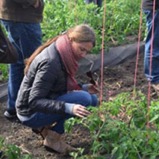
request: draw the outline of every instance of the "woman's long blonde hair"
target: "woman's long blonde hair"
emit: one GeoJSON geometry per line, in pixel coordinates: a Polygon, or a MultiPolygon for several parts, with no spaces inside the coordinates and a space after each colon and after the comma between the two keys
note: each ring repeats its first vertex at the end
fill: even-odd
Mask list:
{"type": "MultiPolygon", "coordinates": [[[[95,34],[93,30],[89,25],[85,24],[81,24],[76,26],[72,28],[71,28],[64,33],[65,34],[67,34],[70,40],[80,43],[85,42],[91,42],[95,47],[95,34]]],[[[55,37],[49,40],[45,43],[36,49],[30,57],[30,58],[26,60],[26,66],[24,72],[26,74],[28,70],[30,65],[36,56],[44,50],[44,49],[57,40],[58,37],[64,35],[62,34],[60,35],[55,37]]]]}

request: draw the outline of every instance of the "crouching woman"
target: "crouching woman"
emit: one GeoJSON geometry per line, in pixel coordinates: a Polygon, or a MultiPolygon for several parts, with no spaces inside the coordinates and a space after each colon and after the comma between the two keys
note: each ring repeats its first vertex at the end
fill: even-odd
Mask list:
{"type": "Polygon", "coordinates": [[[27,61],[25,71],[25,75],[21,84],[16,103],[16,107],[17,115],[19,119],[23,124],[39,131],[43,137],[44,141],[44,146],[52,149],[60,153],[66,154],[70,152],[75,150],[75,148],[69,145],[61,139],[61,136],[64,132],[64,124],[65,120],[73,116],[82,117],[80,118],[86,117],[91,113],[85,108],[88,106],[97,106],[98,102],[96,94],[98,89],[96,85],[91,84],[85,85],[85,89],[83,90],[83,86],[78,85],[75,77],[78,67],[78,61],[86,55],[95,45],[95,35],[93,29],[89,26],[85,24],[81,24],[71,28],[63,34],[56,37],[45,43],[37,49],[27,61]],[[53,126],[50,126],[54,123],[57,123],[53,126]]]}

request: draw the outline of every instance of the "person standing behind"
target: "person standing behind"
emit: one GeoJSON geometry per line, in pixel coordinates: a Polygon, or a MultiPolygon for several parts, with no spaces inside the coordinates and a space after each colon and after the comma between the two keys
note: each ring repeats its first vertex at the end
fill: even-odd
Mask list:
{"type": "Polygon", "coordinates": [[[43,0],[0,0],[0,17],[2,25],[5,27],[8,33],[8,37],[11,42],[15,47],[17,49],[18,55],[18,61],[14,64],[10,64],[9,69],[8,93],[8,98],[7,109],[4,113],[4,116],[9,119],[15,118],[16,116],[15,103],[20,85],[24,75],[25,59],[29,57],[34,51],[35,49],[41,45],[42,41],[42,33],[40,25],[40,23],[42,20],[42,16],[44,5],[44,4],[43,0]]]}
{"type": "Polygon", "coordinates": [[[146,78],[151,82],[152,86],[155,90],[158,95],[159,95],[159,1],[157,0],[156,0],[155,4],[156,4],[155,8],[154,21],[153,20],[153,10],[154,0],[142,0],[142,6],[143,12],[144,12],[146,16],[147,34],[145,44],[145,48],[144,65],[144,70],[146,78]],[[151,47],[151,40],[153,40],[152,65],[152,66],[150,69],[151,47]],[[154,24],[154,28],[153,39],[152,38],[152,30],[154,24]]]}

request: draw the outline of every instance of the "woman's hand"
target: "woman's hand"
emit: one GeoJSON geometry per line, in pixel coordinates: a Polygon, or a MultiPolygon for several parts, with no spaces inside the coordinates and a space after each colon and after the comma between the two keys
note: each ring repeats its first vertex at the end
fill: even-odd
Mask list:
{"type": "Polygon", "coordinates": [[[89,115],[90,115],[90,113],[87,109],[86,111],[86,107],[83,106],[78,104],[75,104],[73,108],[73,113],[76,117],[77,116],[81,118],[86,117],[89,115]]]}

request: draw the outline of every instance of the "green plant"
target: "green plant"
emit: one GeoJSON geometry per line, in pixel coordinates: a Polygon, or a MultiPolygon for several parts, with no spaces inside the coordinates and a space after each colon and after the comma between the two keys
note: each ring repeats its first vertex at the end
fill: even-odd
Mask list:
{"type": "Polygon", "coordinates": [[[103,158],[106,156],[110,156],[107,158],[124,159],[137,159],[135,158],[144,159],[156,159],[159,155],[159,146],[158,148],[159,141],[159,137],[158,122],[159,118],[158,111],[158,101],[153,101],[149,110],[147,107],[147,100],[145,96],[140,92],[136,92],[135,97],[130,93],[122,93],[117,96],[113,101],[103,102],[99,108],[90,107],[89,109],[92,113],[88,118],[80,119],[74,119],[74,121],[68,124],[74,124],[79,123],[88,128],[90,132],[92,140],[91,148],[90,149],[90,153],[86,155],[84,153],[82,157],[91,158],[103,158]]]}
{"type": "Polygon", "coordinates": [[[1,158],[4,159],[2,158],[13,159],[32,159],[32,156],[28,154],[23,154],[20,148],[15,145],[10,144],[6,144],[4,139],[0,137],[0,150],[2,151],[2,155],[1,158]]]}
{"type": "MultiPolygon", "coordinates": [[[[105,41],[105,47],[108,48],[114,45],[120,45],[124,43],[130,43],[126,38],[128,36],[137,36],[139,31],[140,9],[140,5],[141,1],[139,0],[130,1],[120,0],[121,1],[116,0],[111,1],[113,0],[107,1],[105,5],[103,0],[103,4],[100,9],[92,3],[86,5],[83,0],[77,0],[75,1],[69,0],[65,1],[46,1],[45,9],[44,14],[44,19],[42,25],[44,36],[44,41],[57,35],[61,33],[71,27],[77,24],[84,23],[91,25],[94,29],[96,33],[97,37],[97,43],[94,53],[98,53],[101,48],[102,35],[103,27],[105,31],[104,43],[105,41]],[[103,16],[106,15],[106,20],[104,25],[103,23],[103,16]],[[106,7],[106,12],[104,15],[104,7],[106,7]]],[[[145,25],[142,25],[141,30],[143,32],[145,32],[145,25]]],[[[142,40],[144,36],[142,33],[142,40]]],[[[143,22],[145,19],[143,17],[143,22]]]]}
{"type": "Polygon", "coordinates": [[[6,81],[8,78],[8,65],[4,64],[0,64],[0,83],[2,81],[6,81]]]}

